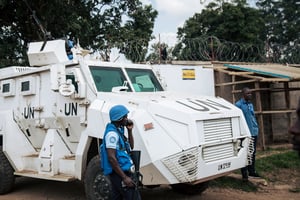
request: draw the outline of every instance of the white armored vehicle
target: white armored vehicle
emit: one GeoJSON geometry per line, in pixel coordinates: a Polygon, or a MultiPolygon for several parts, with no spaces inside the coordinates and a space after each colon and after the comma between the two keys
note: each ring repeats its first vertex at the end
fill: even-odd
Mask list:
{"type": "Polygon", "coordinates": [[[67,182],[75,180],[82,180],[85,184],[87,199],[98,199],[105,198],[109,189],[109,185],[100,168],[99,146],[101,142],[106,124],[109,120],[108,112],[111,107],[117,104],[124,104],[130,111],[128,117],[134,121],[135,126],[133,132],[135,139],[135,149],[141,151],[140,171],[143,175],[142,185],[149,186],[168,184],[178,191],[190,193],[200,192],[205,189],[209,180],[222,176],[247,165],[251,151],[251,137],[241,111],[233,105],[222,98],[176,94],[164,90],[159,80],[149,65],[122,64],[103,62],[83,55],[87,53],[79,49],[73,49],[73,59],[69,60],[66,53],[64,40],[51,40],[53,41],[30,43],[28,53],[30,67],[12,66],[0,70],[0,195],[12,191],[15,177],[20,176],[67,182]]]}

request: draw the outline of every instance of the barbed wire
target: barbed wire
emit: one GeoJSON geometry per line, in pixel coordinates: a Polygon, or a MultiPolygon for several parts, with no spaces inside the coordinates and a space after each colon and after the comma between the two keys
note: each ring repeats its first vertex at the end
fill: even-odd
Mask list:
{"type": "MultiPolygon", "coordinates": [[[[252,44],[233,42],[219,39],[219,38],[211,36],[208,37],[186,38],[179,42],[174,46],[170,46],[162,41],[149,47],[149,42],[145,40],[141,40],[121,42],[107,42],[105,45],[99,46],[97,52],[100,53],[102,60],[108,61],[110,57],[111,48],[117,48],[120,52],[124,54],[126,58],[136,63],[141,63],[148,62],[155,63],[168,62],[180,60],[191,61],[213,61],[236,62],[248,62],[271,63],[294,64],[300,64],[300,39],[290,42],[286,45],[270,43],[252,44]],[[165,51],[165,55],[161,54],[165,51]]],[[[0,63],[4,66],[15,64],[21,64],[27,61],[24,56],[16,58],[13,56],[0,58],[0,63]]]]}
{"type": "Polygon", "coordinates": [[[147,41],[129,41],[121,45],[116,43],[109,45],[121,48],[121,52],[127,55],[126,57],[135,62],[147,62],[157,63],[162,60],[162,49],[166,48],[167,55],[165,61],[183,60],[194,61],[218,61],[241,62],[261,62],[299,64],[300,62],[300,40],[293,41],[286,45],[270,43],[252,44],[233,42],[219,39],[219,38],[211,36],[206,37],[190,38],[186,38],[174,46],[170,46],[162,41],[160,44],[156,44],[154,48],[146,48],[147,41]]]}

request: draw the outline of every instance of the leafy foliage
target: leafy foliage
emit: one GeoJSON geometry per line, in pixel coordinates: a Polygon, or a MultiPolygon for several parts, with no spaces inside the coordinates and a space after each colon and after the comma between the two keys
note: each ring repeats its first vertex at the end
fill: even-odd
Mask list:
{"type": "MultiPolygon", "coordinates": [[[[99,51],[103,59],[108,60],[111,47],[116,47],[129,59],[136,63],[146,60],[157,61],[161,58],[157,47],[152,47],[152,54],[147,54],[149,41],[153,38],[152,33],[155,20],[158,13],[149,5],[144,5],[138,0],[55,0],[51,1],[33,0],[26,0],[41,22],[36,24],[32,13],[26,5],[25,0],[0,0],[0,66],[26,63],[26,50],[28,42],[45,39],[42,28],[50,32],[53,38],[71,38],[76,42],[79,38],[81,47],[99,51]]],[[[205,9],[186,20],[184,26],[178,29],[177,36],[179,41],[175,47],[166,47],[167,55],[167,60],[209,60],[232,61],[259,62],[300,63],[300,5],[299,0],[258,0],[257,7],[250,7],[245,0],[215,0],[208,4],[205,9]]]]}
{"type": "Polygon", "coordinates": [[[205,35],[212,35],[218,38],[229,41],[236,42],[253,42],[251,43],[259,42],[264,39],[260,34],[260,32],[264,27],[264,21],[260,15],[259,11],[254,8],[249,7],[244,1],[242,1],[235,4],[224,2],[219,5],[215,3],[210,3],[205,10],[200,13],[196,13],[193,17],[186,21],[184,27],[178,29],[178,38],[194,38],[205,35]]]}
{"type": "MultiPolygon", "coordinates": [[[[248,46],[256,45],[263,45],[265,38],[264,34],[262,34],[265,26],[261,13],[256,9],[248,6],[245,0],[236,0],[232,3],[225,2],[219,0],[219,4],[214,2],[210,3],[201,13],[197,13],[191,18],[186,21],[183,27],[178,29],[178,38],[180,42],[178,44],[175,48],[176,53],[178,57],[186,57],[186,54],[192,54],[202,48],[206,48],[208,53],[212,56],[213,52],[212,51],[214,47],[219,42],[213,38],[220,38],[218,39],[239,43],[248,43],[248,46]],[[200,37],[209,37],[208,44],[199,46],[194,43],[191,46],[191,39],[199,38],[200,37]]],[[[198,56],[197,59],[205,61],[206,54],[204,57],[198,56]]],[[[225,55],[219,55],[219,59],[222,60],[225,55]]],[[[223,47],[224,50],[227,47],[223,47]]]]}
{"type": "Polygon", "coordinates": [[[285,0],[259,0],[256,8],[250,7],[245,0],[234,0],[230,1],[216,0],[206,6],[206,8],[200,13],[196,13],[186,21],[183,27],[178,29],[177,33],[179,41],[175,47],[173,53],[178,59],[187,58],[190,60],[211,60],[255,62],[267,62],[296,63],[300,63],[300,31],[300,4],[299,0],[283,1],[285,0]]]}
{"type": "Polygon", "coordinates": [[[286,44],[297,39],[299,39],[300,35],[300,4],[299,0],[288,0],[290,1],[280,0],[276,1],[272,0],[259,0],[257,4],[265,19],[266,29],[266,33],[270,42],[282,44],[286,44]]]}
{"type": "Polygon", "coordinates": [[[43,40],[45,37],[42,30],[48,30],[53,38],[64,38],[68,37],[75,40],[80,38],[80,45],[85,48],[89,48],[95,50],[103,50],[105,53],[109,49],[116,46],[123,50],[127,58],[132,59],[132,49],[128,51],[129,41],[143,41],[135,51],[140,51],[147,47],[152,33],[155,19],[157,15],[157,11],[153,10],[152,6],[143,6],[139,0],[82,0],[78,1],[66,0],[55,0],[51,1],[35,0],[28,1],[24,0],[0,0],[0,10],[1,14],[0,19],[0,56],[0,65],[15,64],[21,64],[26,61],[25,50],[28,43],[32,41],[43,40]],[[34,20],[36,15],[39,21],[34,20]],[[29,7],[25,4],[28,3],[29,7]]]}
{"type": "Polygon", "coordinates": [[[270,49],[268,53],[270,57],[281,57],[282,62],[287,62],[292,59],[297,61],[299,64],[300,50],[300,38],[300,4],[299,0],[276,0],[278,1],[270,0],[259,0],[257,5],[261,12],[265,20],[266,29],[265,29],[264,33],[267,37],[267,48],[270,49]]]}

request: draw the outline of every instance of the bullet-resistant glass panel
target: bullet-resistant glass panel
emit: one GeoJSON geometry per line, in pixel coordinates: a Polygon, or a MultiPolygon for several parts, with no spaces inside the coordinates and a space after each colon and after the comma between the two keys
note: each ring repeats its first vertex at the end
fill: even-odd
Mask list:
{"type": "Polygon", "coordinates": [[[21,83],[21,92],[25,91],[29,91],[30,89],[30,81],[25,81],[21,83]]]}
{"type": "Polygon", "coordinates": [[[5,80],[1,81],[0,86],[0,95],[4,96],[5,97],[10,97],[15,95],[15,80],[11,79],[7,79],[9,80],[5,80]]]}
{"type": "MultiPolygon", "coordinates": [[[[88,67],[90,68],[97,90],[97,91],[106,92],[111,92],[113,87],[121,86],[126,85],[126,83],[127,81],[125,76],[121,69],[121,68],[104,67],[100,66],[92,66],[88,67]]],[[[131,90],[128,84],[128,92],[131,91],[131,90]]]]}
{"type": "Polygon", "coordinates": [[[138,92],[152,92],[163,91],[163,89],[161,85],[154,74],[152,70],[148,69],[140,69],[126,68],[127,73],[133,86],[135,91],[138,92]]]}
{"type": "Polygon", "coordinates": [[[20,79],[20,94],[24,96],[31,95],[37,94],[36,93],[36,86],[37,78],[39,77],[35,76],[31,76],[27,77],[24,77],[20,79]]]}
{"type": "Polygon", "coordinates": [[[8,83],[4,84],[2,86],[2,93],[6,93],[10,92],[10,84],[8,83]]]}

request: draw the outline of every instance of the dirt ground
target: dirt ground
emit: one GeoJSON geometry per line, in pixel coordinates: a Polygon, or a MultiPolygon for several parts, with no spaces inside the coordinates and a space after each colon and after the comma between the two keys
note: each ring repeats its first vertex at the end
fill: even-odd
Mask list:
{"type": "MultiPolygon", "coordinates": [[[[164,200],[168,199],[177,200],[270,200],[300,200],[300,169],[293,170],[287,169],[282,169],[278,172],[274,172],[266,174],[260,174],[266,179],[249,179],[249,183],[242,183],[240,174],[229,174],[230,178],[240,182],[242,184],[255,184],[259,189],[255,192],[247,192],[236,189],[215,187],[216,186],[211,186],[200,195],[194,195],[192,196],[175,193],[169,186],[162,186],[158,188],[150,189],[145,188],[141,190],[141,195],[143,200],[164,200]]],[[[0,200],[85,200],[84,185],[79,181],[67,183],[43,180],[23,177],[18,177],[16,181],[14,189],[10,194],[0,195],[0,200]]],[[[260,155],[262,157],[269,155],[260,155]]]]}
{"type": "MultiPolygon", "coordinates": [[[[268,177],[269,181],[262,179],[250,179],[251,183],[256,184],[260,189],[256,192],[246,192],[239,190],[214,187],[210,187],[200,195],[189,196],[176,193],[166,186],[153,189],[142,189],[141,194],[143,200],[161,200],[165,199],[180,200],[246,200],[265,200],[269,199],[274,200],[300,200],[300,169],[295,171],[283,170],[278,173],[265,175],[268,177]]],[[[17,179],[14,190],[8,194],[0,196],[0,200],[85,200],[83,183],[79,182],[66,183],[41,180],[22,177],[17,179]]],[[[232,174],[230,176],[237,179],[240,179],[240,175],[232,174]]]]}
{"type": "Polygon", "coordinates": [[[264,174],[264,177],[267,177],[268,181],[262,178],[256,179],[249,179],[249,183],[244,183],[239,179],[241,179],[240,175],[236,174],[230,174],[229,176],[234,179],[236,179],[242,184],[252,184],[258,187],[258,192],[245,192],[240,190],[228,188],[210,187],[200,195],[190,196],[178,194],[174,192],[168,188],[161,188],[150,191],[151,190],[146,190],[142,193],[144,198],[148,200],[152,199],[161,200],[159,199],[185,200],[187,199],[192,200],[246,200],[296,200],[300,200],[300,169],[294,171],[282,170],[278,173],[274,174],[272,173],[268,174],[264,174]]]}

